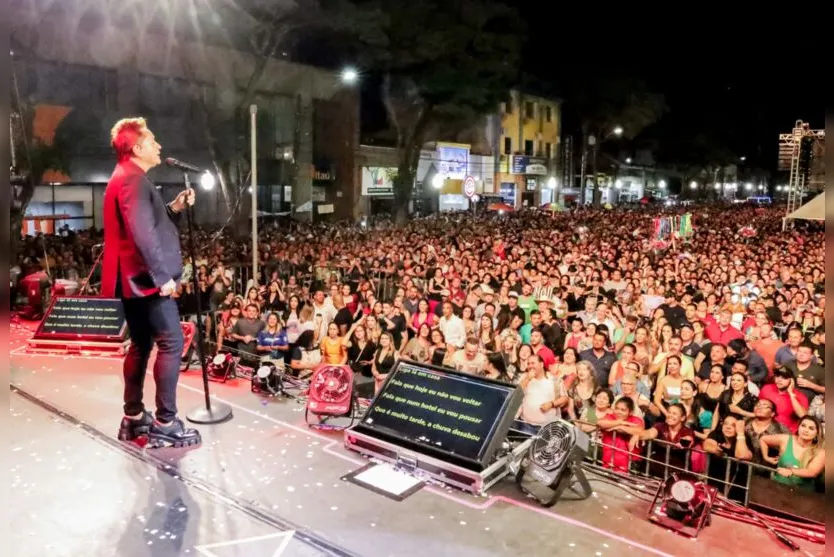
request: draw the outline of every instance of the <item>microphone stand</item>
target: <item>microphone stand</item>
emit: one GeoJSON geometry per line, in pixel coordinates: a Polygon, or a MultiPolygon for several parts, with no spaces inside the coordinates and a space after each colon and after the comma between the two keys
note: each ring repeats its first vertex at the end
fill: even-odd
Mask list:
{"type": "MultiPolygon", "coordinates": [[[[232,418],[232,408],[227,404],[217,401],[212,401],[210,397],[207,362],[203,352],[204,343],[201,295],[197,273],[194,236],[193,217],[193,206],[186,204],[186,213],[188,233],[189,251],[192,268],[191,279],[196,298],[197,326],[197,353],[201,364],[204,393],[205,399],[204,404],[194,408],[186,414],[186,418],[191,422],[199,424],[217,424],[225,422],[232,418]]],[[[187,172],[183,171],[183,176],[186,190],[191,189],[191,183],[187,172]]]]}

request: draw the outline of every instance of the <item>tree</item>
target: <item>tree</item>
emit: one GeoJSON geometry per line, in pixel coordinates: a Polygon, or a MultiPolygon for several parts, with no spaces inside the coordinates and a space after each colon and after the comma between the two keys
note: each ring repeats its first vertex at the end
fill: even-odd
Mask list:
{"type": "Polygon", "coordinates": [[[391,0],[386,2],[337,0],[321,4],[322,21],[331,22],[323,28],[342,37],[356,55],[363,68],[382,76],[381,95],[389,123],[395,130],[398,167],[394,185],[397,223],[405,221],[412,195],[420,152],[435,125],[469,124],[496,110],[517,82],[517,68],[522,40],[522,26],[514,8],[504,2],[485,0],[429,0],[418,2],[407,0],[391,0]]]}
{"type": "MultiPolygon", "coordinates": [[[[202,130],[228,213],[234,220],[240,216],[240,193],[251,169],[249,153],[249,107],[255,99],[260,82],[266,70],[268,61],[276,56],[278,50],[287,38],[295,20],[293,15],[303,13],[284,2],[273,2],[266,0],[255,0],[228,5],[218,5],[215,14],[233,25],[232,33],[237,40],[235,45],[253,57],[254,63],[245,80],[232,86],[230,93],[234,99],[230,106],[217,106],[210,103],[203,91],[194,95],[193,99],[202,120],[202,130]]],[[[190,81],[198,82],[193,62],[182,52],[181,61],[184,70],[190,81]]],[[[259,124],[266,124],[263,113],[258,113],[259,124]]],[[[265,130],[267,125],[259,125],[258,130],[265,130]]],[[[201,63],[211,63],[205,56],[201,63]]]]}
{"type": "Polygon", "coordinates": [[[713,126],[706,120],[696,127],[693,121],[692,127],[670,123],[661,129],[656,157],[659,164],[676,171],[681,177],[683,190],[698,197],[708,183],[723,183],[724,169],[738,161],[738,157],[729,146],[725,136],[721,132],[721,128],[713,126]],[[693,191],[689,188],[689,184],[694,181],[698,187],[693,191]]]}
{"type": "Polygon", "coordinates": [[[663,95],[652,91],[642,79],[618,69],[599,68],[594,71],[571,72],[582,77],[564,81],[561,88],[565,103],[564,108],[578,125],[583,147],[581,167],[581,198],[584,202],[585,188],[585,171],[589,155],[591,159],[595,205],[600,201],[596,162],[598,152],[602,143],[614,136],[633,139],[649,126],[657,122],[668,109],[663,95]]]}

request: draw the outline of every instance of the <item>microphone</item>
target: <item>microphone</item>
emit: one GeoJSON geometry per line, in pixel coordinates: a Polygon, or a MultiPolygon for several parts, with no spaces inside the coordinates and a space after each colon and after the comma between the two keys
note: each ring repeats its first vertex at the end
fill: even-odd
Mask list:
{"type": "Polygon", "coordinates": [[[168,166],[182,170],[182,171],[198,173],[203,172],[200,168],[173,158],[166,158],[164,162],[168,166]]]}

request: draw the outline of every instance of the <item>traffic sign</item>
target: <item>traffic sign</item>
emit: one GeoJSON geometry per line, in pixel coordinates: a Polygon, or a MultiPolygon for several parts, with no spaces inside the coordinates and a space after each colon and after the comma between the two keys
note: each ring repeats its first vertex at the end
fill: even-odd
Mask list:
{"type": "Polygon", "coordinates": [[[471,199],[475,195],[476,191],[476,186],[474,177],[471,176],[467,176],[464,181],[463,186],[463,191],[466,197],[471,199]]]}

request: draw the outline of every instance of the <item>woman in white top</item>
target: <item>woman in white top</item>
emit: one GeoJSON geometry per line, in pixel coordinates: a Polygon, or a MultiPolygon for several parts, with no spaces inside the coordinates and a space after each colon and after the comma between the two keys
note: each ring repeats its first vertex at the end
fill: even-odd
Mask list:
{"type": "Polygon", "coordinates": [[[295,345],[301,332],[299,314],[299,298],[295,294],[289,297],[288,305],[288,309],[284,312],[283,316],[289,344],[291,345],[295,345]]]}
{"type": "Polygon", "coordinates": [[[684,379],[681,375],[681,358],[676,355],[669,355],[666,360],[666,374],[658,382],[655,389],[654,402],[664,416],[667,414],[666,407],[670,404],[679,402],[681,395],[681,387],[684,379]]]}

